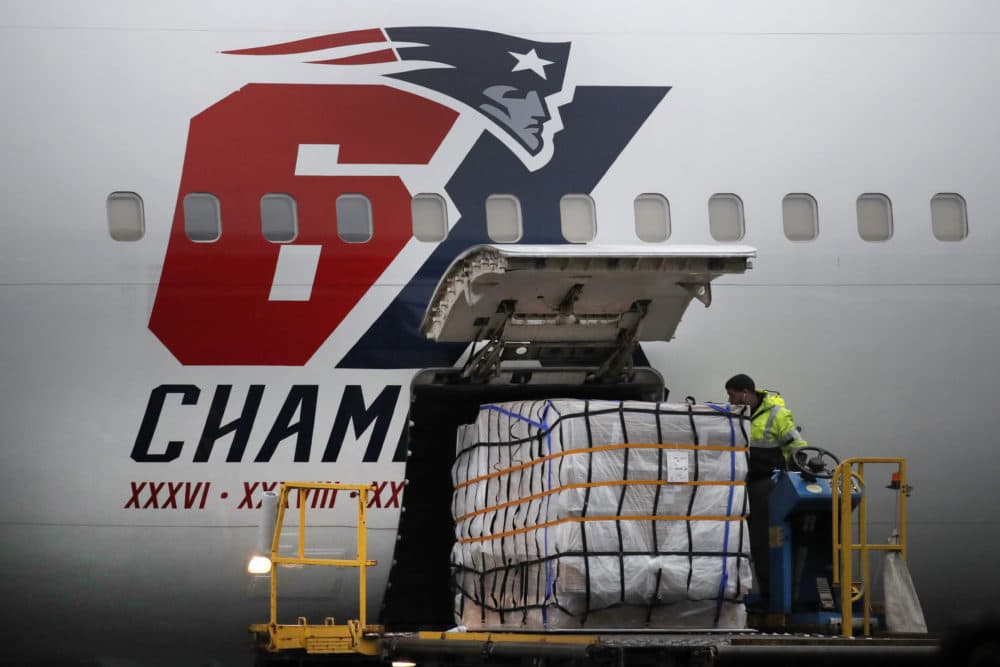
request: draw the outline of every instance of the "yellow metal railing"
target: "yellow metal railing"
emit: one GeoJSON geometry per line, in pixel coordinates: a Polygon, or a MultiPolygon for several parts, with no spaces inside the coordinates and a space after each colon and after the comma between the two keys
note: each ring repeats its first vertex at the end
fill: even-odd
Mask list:
{"type": "Polygon", "coordinates": [[[336,483],[282,482],[280,486],[276,523],[270,551],[272,566],[270,580],[270,622],[268,626],[252,625],[250,631],[269,635],[266,650],[303,649],[310,653],[352,653],[377,654],[377,642],[365,638],[365,633],[379,629],[366,625],[366,568],[378,564],[375,560],[368,560],[366,546],[366,511],[369,495],[374,489],[374,485],[357,485],[336,483]],[[296,625],[279,625],[277,619],[278,565],[307,565],[357,567],[360,575],[359,598],[359,618],[338,626],[332,618],[326,618],[323,625],[308,625],[305,618],[300,617],[296,625]],[[307,493],[311,490],[331,490],[356,492],[358,504],[357,554],[354,559],[309,558],[305,557],[307,493]],[[295,555],[279,555],[278,550],[286,510],[291,491],[298,491],[297,503],[299,516],[297,550],[295,555]]]}
{"type": "Polygon", "coordinates": [[[853,603],[863,599],[864,619],[863,631],[865,636],[871,636],[871,609],[870,556],[872,551],[897,551],[906,560],[906,499],[907,491],[905,459],[890,457],[860,457],[845,460],[837,467],[831,480],[833,531],[833,585],[840,588],[842,637],[850,637],[853,633],[853,603]],[[867,489],[864,477],[865,464],[897,464],[897,473],[892,475],[893,489],[898,481],[898,514],[896,518],[899,534],[898,543],[868,543],[868,518],[867,489]],[[859,493],[861,498],[858,504],[857,531],[858,541],[854,542],[854,531],[852,521],[852,493],[859,493]],[[853,585],[855,553],[858,557],[861,577],[859,590],[855,590],[853,585]]]}

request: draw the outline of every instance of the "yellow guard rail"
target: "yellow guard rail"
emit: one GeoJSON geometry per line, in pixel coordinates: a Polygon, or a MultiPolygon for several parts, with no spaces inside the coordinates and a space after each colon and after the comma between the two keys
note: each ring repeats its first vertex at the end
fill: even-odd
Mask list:
{"type": "Polygon", "coordinates": [[[374,489],[373,485],[357,485],[336,483],[282,482],[280,486],[276,524],[271,546],[270,621],[267,625],[257,624],[250,626],[250,631],[258,636],[265,634],[269,637],[265,650],[272,652],[299,648],[309,653],[358,653],[377,656],[379,649],[378,635],[382,632],[381,626],[366,626],[366,568],[378,564],[375,560],[368,560],[366,548],[366,511],[369,493],[374,489]],[[304,617],[299,617],[296,625],[280,625],[277,621],[277,565],[306,565],[358,567],[360,575],[359,619],[348,621],[346,625],[336,625],[333,618],[326,618],[323,625],[309,625],[304,617]],[[353,559],[306,558],[305,553],[306,525],[306,490],[356,491],[358,504],[357,556],[353,559]],[[297,553],[293,556],[281,556],[278,552],[284,517],[292,490],[299,492],[298,503],[299,516],[297,553]]]}
{"type": "Polygon", "coordinates": [[[906,499],[907,491],[905,459],[889,457],[860,457],[845,460],[838,465],[831,480],[833,530],[833,585],[840,588],[842,637],[853,636],[853,603],[863,598],[864,618],[864,636],[871,636],[871,610],[870,557],[871,551],[897,551],[906,560],[906,499]],[[868,543],[868,518],[867,491],[864,478],[864,468],[865,464],[897,464],[897,473],[892,476],[892,488],[896,488],[897,480],[899,493],[897,522],[899,533],[898,543],[868,543]],[[853,541],[854,531],[852,521],[852,494],[859,491],[861,496],[858,506],[858,543],[853,541]],[[860,590],[855,591],[853,585],[855,552],[859,555],[860,578],[860,590]]]}

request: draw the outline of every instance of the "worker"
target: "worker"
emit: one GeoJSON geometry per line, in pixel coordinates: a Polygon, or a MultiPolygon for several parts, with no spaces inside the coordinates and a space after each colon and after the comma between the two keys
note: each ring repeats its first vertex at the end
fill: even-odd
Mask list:
{"type": "Polygon", "coordinates": [[[769,544],[768,499],[772,484],[771,477],[775,469],[786,469],[791,450],[808,444],[802,439],[791,412],[779,393],[757,390],[753,379],[745,374],[737,374],[726,382],[725,387],[730,405],[746,406],[750,421],[749,443],[750,447],[749,466],[746,484],[749,501],[748,527],[750,535],[751,558],[756,572],[757,589],[761,605],[766,609],[769,602],[769,544]]]}

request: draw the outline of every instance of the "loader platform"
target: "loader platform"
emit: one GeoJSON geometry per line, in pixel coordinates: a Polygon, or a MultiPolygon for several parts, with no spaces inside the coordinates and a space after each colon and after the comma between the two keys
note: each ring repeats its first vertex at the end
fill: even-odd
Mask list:
{"type": "MultiPolygon", "coordinates": [[[[751,664],[786,665],[934,665],[939,664],[940,644],[938,638],[929,635],[846,638],[837,636],[741,631],[602,631],[526,633],[514,632],[464,632],[368,633],[358,651],[330,653],[329,644],[317,636],[293,650],[270,651],[267,625],[253,627],[257,643],[257,665],[272,667],[287,665],[391,665],[398,667],[445,665],[456,667],[487,665],[509,666],[554,664],[584,667],[702,667],[751,664]]],[[[302,637],[310,634],[309,626],[303,626],[302,637]]]]}

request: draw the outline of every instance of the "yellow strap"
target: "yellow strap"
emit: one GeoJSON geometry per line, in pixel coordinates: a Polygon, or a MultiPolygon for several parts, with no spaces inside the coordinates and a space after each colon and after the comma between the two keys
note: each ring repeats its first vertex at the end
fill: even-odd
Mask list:
{"type": "Polygon", "coordinates": [[[706,481],[672,482],[661,480],[612,480],[607,481],[571,484],[561,486],[523,498],[516,499],[508,502],[471,512],[456,518],[456,521],[461,521],[471,517],[538,499],[566,489],[589,488],[608,486],[647,486],[651,485],[674,486],[745,486],[744,481],[706,481]]]}
{"type": "Polygon", "coordinates": [[[566,450],[548,455],[520,464],[471,479],[454,486],[455,491],[472,484],[494,478],[549,461],[567,455],[626,449],[632,448],[637,449],[675,449],[747,452],[749,448],[711,445],[697,445],[677,443],[623,443],[617,444],[604,445],[588,448],[566,450]]]}
{"type": "Polygon", "coordinates": [[[549,522],[486,536],[473,538],[458,538],[457,543],[473,543],[499,539],[568,522],[616,521],[740,521],[744,519],[742,515],[732,516],[629,516],[583,517],[567,517],[549,522]]]}

